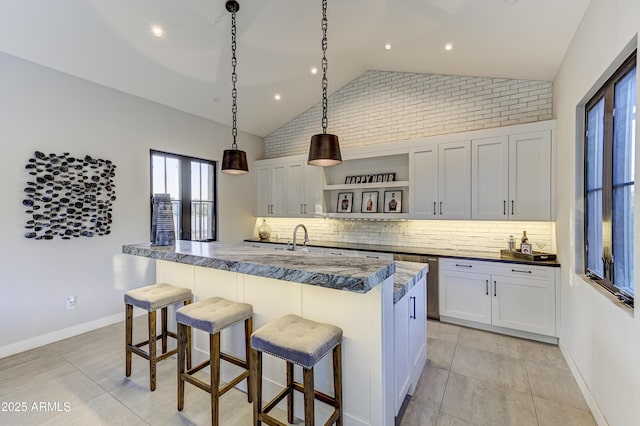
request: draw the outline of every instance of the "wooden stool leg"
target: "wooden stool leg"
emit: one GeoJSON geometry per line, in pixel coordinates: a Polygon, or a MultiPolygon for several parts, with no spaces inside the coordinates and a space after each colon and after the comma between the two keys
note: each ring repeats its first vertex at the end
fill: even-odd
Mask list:
{"type": "Polygon", "coordinates": [[[154,391],[156,387],[156,332],[156,311],[152,311],[148,313],[149,348],[150,375],[150,390],[154,391]]]}
{"type": "Polygon", "coordinates": [[[294,419],[294,392],[291,390],[294,378],[294,368],[293,363],[286,361],[286,386],[290,390],[287,396],[287,418],[289,423],[293,423],[294,419]]]}
{"type": "Polygon", "coordinates": [[[163,354],[167,352],[167,328],[168,330],[167,321],[167,307],[163,307],[161,310],[161,318],[162,340],[162,352],[163,354]]]}
{"type": "Polygon", "coordinates": [[[126,331],[125,344],[125,353],[126,377],[129,377],[131,375],[132,353],[130,347],[132,344],[133,314],[133,306],[129,304],[125,304],[126,308],[126,316],[125,327],[126,331]]]}
{"type": "Polygon", "coordinates": [[[220,376],[220,332],[210,335],[210,368],[211,404],[212,426],[218,426],[219,408],[219,398],[220,376]]]}
{"type": "Polygon", "coordinates": [[[303,368],[304,394],[304,402],[305,422],[305,426],[312,426],[315,424],[314,417],[314,369],[313,367],[310,369],[303,368]]]}
{"type": "Polygon", "coordinates": [[[187,326],[179,322],[177,325],[178,346],[177,359],[177,368],[178,390],[178,402],[177,407],[178,411],[182,410],[184,406],[184,391],[185,389],[183,376],[182,375],[185,371],[185,354],[187,342],[187,326]]]}
{"type": "MultiPolygon", "coordinates": [[[[186,327],[186,367],[189,371],[192,367],[192,352],[191,327],[186,327]]],[[[186,306],[191,303],[191,300],[188,300],[184,301],[184,306],[186,306]]]]}
{"type": "MultiPolygon", "coordinates": [[[[252,333],[253,329],[252,322],[252,317],[245,320],[245,357],[247,365],[247,370],[251,371],[251,356],[250,337],[252,333]]],[[[251,373],[247,377],[247,397],[248,403],[252,403],[251,378],[251,373]]]]}
{"type": "Polygon", "coordinates": [[[338,344],[333,350],[333,371],[335,403],[335,407],[338,412],[338,417],[336,421],[336,426],[343,426],[342,398],[342,369],[341,348],[341,344],[338,344]]]}
{"type": "Polygon", "coordinates": [[[252,349],[251,352],[251,373],[253,377],[253,426],[260,426],[261,424],[259,417],[262,410],[262,353],[252,349]]]}

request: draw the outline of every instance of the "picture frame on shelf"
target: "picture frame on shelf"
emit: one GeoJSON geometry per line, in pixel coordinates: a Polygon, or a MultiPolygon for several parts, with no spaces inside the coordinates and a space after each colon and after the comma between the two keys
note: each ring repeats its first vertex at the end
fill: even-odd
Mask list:
{"type": "Polygon", "coordinates": [[[378,195],[379,195],[378,191],[363,191],[362,194],[361,213],[378,213],[378,195]]]}
{"type": "Polygon", "coordinates": [[[354,192],[338,192],[338,198],[336,212],[339,213],[352,213],[354,192]]]}
{"type": "Polygon", "coordinates": [[[532,245],[528,243],[523,243],[522,245],[521,243],[520,249],[521,253],[526,254],[532,254],[532,245]]]}
{"type": "Polygon", "coordinates": [[[384,191],[384,196],[383,213],[402,213],[402,190],[392,190],[390,191],[384,191]]]}

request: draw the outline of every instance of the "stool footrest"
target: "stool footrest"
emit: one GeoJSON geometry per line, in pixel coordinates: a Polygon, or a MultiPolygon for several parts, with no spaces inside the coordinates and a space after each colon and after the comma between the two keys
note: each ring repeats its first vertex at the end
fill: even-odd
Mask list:
{"type": "Polygon", "coordinates": [[[282,422],[278,420],[265,414],[261,413],[258,416],[258,420],[270,426],[291,426],[287,424],[282,422]]]}
{"type": "Polygon", "coordinates": [[[248,364],[247,362],[229,354],[221,352],[220,355],[220,359],[224,360],[239,367],[246,369],[248,368],[248,364]]]}
{"type": "MultiPolygon", "coordinates": [[[[328,395],[317,390],[314,390],[314,398],[326,404],[330,405],[335,406],[336,402],[335,398],[328,395]]],[[[298,390],[299,392],[304,393],[304,388],[302,384],[294,381],[293,386],[297,392],[298,390]]]]}
{"type": "MultiPolygon", "coordinates": [[[[137,345],[127,345],[128,350],[147,360],[150,360],[150,356],[149,352],[141,350],[137,345]]],[[[177,348],[175,348],[159,355],[156,358],[156,362],[163,360],[177,353],[177,348]]]]}
{"type": "Polygon", "coordinates": [[[294,386],[290,386],[285,388],[278,394],[269,402],[262,407],[262,411],[263,413],[267,413],[272,410],[275,406],[287,396],[294,390],[294,386]]]}
{"type": "MultiPolygon", "coordinates": [[[[150,340],[146,340],[139,343],[132,345],[139,348],[149,344],[150,340]]],[[[167,337],[169,337],[173,338],[177,340],[177,334],[171,331],[167,331],[167,337]]],[[[164,337],[160,334],[160,335],[155,336],[155,341],[160,340],[164,337]]]]}
{"type": "Polygon", "coordinates": [[[203,381],[186,373],[182,373],[181,376],[184,381],[193,385],[205,391],[206,392],[210,393],[211,389],[211,386],[203,381]]]}

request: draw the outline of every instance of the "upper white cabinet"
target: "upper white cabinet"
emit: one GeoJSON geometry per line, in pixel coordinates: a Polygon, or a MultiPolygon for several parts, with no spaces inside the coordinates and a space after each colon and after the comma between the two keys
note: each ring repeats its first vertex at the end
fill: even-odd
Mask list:
{"type": "Polygon", "coordinates": [[[551,181],[552,169],[551,130],[527,133],[472,140],[472,218],[486,220],[551,220],[551,207],[552,195],[551,181]]]}
{"type": "Polygon", "coordinates": [[[410,151],[410,174],[412,217],[427,219],[471,219],[471,202],[470,195],[471,191],[470,168],[471,162],[470,141],[465,141],[436,144],[431,144],[415,148],[410,151]]]}
{"type": "Polygon", "coordinates": [[[509,208],[510,218],[523,221],[528,220],[551,220],[552,216],[551,202],[552,198],[551,178],[552,172],[552,145],[551,130],[509,135],[509,208]]]}
{"type": "Polygon", "coordinates": [[[305,217],[318,216],[349,219],[412,219],[549,221],[554,219],[554,175],[555,162],[553,132],[555,121],[548,121],[432,137],[423,139],[343,149],[343,165],[325,168],[308,166],[302,155],[256,161],[256,216],[305,217]],[[367,175],[368,180],[355,183],[347,177],[367,175]],[[386,179],[389,173],[395,173],[395,180],[386,179]]]}
{"type": "Polygon", "coordinates": [[[256,216],[283,216],[285,212],[285,195],[286,191],[285,184],[286,180],[285,177],[286,169],[284,164],[268,162],[261,164],[256,161],[256,216]]]}
{"type": "Polygon", "coordinates": [[[318,215],[322,214],[321,182],[319,168],[306,165],[305,159],[288,157],[283,159],[256,161],[256,216],[303,217],[318,215]]]}

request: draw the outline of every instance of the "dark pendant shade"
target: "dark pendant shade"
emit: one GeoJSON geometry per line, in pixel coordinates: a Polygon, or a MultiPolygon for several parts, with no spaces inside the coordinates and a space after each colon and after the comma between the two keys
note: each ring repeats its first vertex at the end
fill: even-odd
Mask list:
{"type": "Polygon", "coordinates": [[[331,134],[321,133],[312,136],[310,146],[308,160],[309,165],[324,167],[336,166],[341,164],[342,160],[339,143],[338,136],[331,134]]]}
{"type": "Polygon", "coordinates": [[[236,149],[232,149],[230,150],[224,150],[222,165],[222,172],[228,174],[244,174],[248,173],[248,164],[246,154],[247,152],[236,149]]]}

